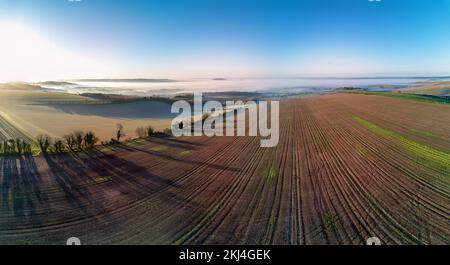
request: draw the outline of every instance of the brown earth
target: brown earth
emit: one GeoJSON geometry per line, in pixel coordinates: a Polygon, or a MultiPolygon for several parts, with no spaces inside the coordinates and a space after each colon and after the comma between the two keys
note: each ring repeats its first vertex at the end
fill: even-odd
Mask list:
{"type": "Polygon", "coordinates": [[[66,239],[73,236],[79,237],[84,244],[363,244],[368,237],[377,236],[386,244],[450,244],[449,212],[450,183],[450,171],[448,166],[416,157],[435,159],[436,152],[446,159],[450,153],[450,106],[370,95],[336,94],[281,102],[280,141],[276,148],[260,148],[257,137],[187,137],[175,139],[154,139],[113,147],[103,147],[94,152],[42,157],[0,158],[0,244],[65,244],[66,239]],[[418,155],[396,140],[405,139],[429,148],[418,155]],[[386,131],[371,129],[362,124],[361,119],[396,134],[386,136],[386,131]]]}

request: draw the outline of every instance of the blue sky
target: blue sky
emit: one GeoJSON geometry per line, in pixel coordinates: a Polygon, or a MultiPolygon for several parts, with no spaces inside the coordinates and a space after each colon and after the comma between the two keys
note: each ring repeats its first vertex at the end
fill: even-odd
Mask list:
{"type": "MultiPolygon", "coordinates": [[[[241,0],[148,0],[144,1],[98,0],[83,0],[76,2],[65,0],[0,0],[0,22],[4,25],[3,30],[10,25],[18,25],[23,31],[22,40],[27,40],[37,35],[42,43],[42,56],[59,57],[66,56],[69,67],[65,73],[60,61],[50,59],[45,62],[39,56],[33,64],[46,63],[37,74],[30,73],[22,78],[53,78],[71,78],[84,76],[123,77],[165,77],[304,76],[379,76],[450,75],[450,0],[299,0],[295,1],[241,0]]],[[[8,53],[10,61],[17,63],[17,72],[21,68],[19,63],[26,63],[8,53]]],[[[34,49],[32,53],[40,53],[37,48],[23,45],[22,49],[34,49]]],[[[15,34],[10,32],[7,38],[14,44],[15,34]]],[[[22,76],[11,72],[10,76],[22,76]]]]}

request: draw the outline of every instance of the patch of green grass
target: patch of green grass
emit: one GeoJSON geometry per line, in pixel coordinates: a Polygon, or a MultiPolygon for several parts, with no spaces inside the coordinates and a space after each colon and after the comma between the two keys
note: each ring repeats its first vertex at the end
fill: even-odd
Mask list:
{"type": "Polygon", "coordinates": [[[409,130],[414,133],[418,135],[424,136],[433,139],[438,140],[449,141],[450,143],[450,138],[441,135],[437,135],[431,132],[427,131],[419,130],[411,128],[409,130]]]}
{"type": "Polygon", "coordinates": [[[338,216],[334,214],[331,213],[327,213],[323,215],[322,220],[326,228],[331,228],[332,230],[336,230],[339,222],[338,216]]]}
{"type": "Polygon", "coordinates": [[[149,151],[157,152],[161,152],[167,149],[167,147],[163,146],[157,146],[150,148],[149,151]]]}
{"type": "Polygon", "coordinates": [[[278,177],[279,173],[277,169],[275,167],[271,167],[268,171],[267,176],[267,178],[269,181],[273,179],[274,178],[278,177]]]}
{"type": "Polygon", "coordinates": [[[84,184],[87,186],[92,186],[100,184],[111,181],[112,179],[112,177],[110,176],[100,176],[90,180],[86,181],[84,184]]]}
{"type": "MultiPolygon", "coordinates": [[[[423,144],[417,142],[409,139],[397,133],[381,127],[354,115],[353,119],[363,126],[376,134],[381,136],[386,139],[393,141],[397,143],[405,149],[411,154],[422,160],[423,164],[429,165],[429,166],[434,168],[438,168],[444,171],[450,172],[450,153],[436,149],[430,146],[423,144]]],[[[446,176],[450,177],[450,175],[446,176]]]]}
{"type": "Polygon", "coordinates": [[[431,132],[419,130],[411,128],[410,131],[418,134],[432,138],[439,138],[439,137],[432,133],[431,132]]]}
{"type": "Polygon", "coordinates": [[[446,98],[437,96],[429,95],[412,94],[404,93],[381,92],[350,92],[352,93],[356,93],[368,95],[377,95],[381,96],[397,98],[411,100],[419,101],[424,102],[433,103],[446,104],[450,104],[450,100],[446,98]]]}
{"type": "Polygon", "coordinates": [[[179,153],[179,156],[182,157],[186,157],[191,155],[193,153],[191,151],[187,150],[185,151],[183,151],[179,153]]]}

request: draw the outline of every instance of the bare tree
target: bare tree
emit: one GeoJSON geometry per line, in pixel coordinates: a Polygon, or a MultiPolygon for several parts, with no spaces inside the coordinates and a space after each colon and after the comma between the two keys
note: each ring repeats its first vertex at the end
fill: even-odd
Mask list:
{"type": "Polygon", "coordinates": [[[147,126],[146,131],[147,129],[147,136],[149,137],[153,136],[154,132],[155,134],[155,129],[151,126],[147,126]]]}
{"type": "Polygon", "coordinates": [[[136,131],[136,135],[140,138],[142,139],[147,137],[148,136],[146,128],[142,127],[137,127],[135,133],[136,131]]]}
{"type": "Polygon", "coordinates": [[[98,142],[98,138],[96,137],[94,132],[90,131],[86,133],[84,137],[84,144],[86,149],[90,149],[94,148],[95,144],[98,142]]]}
{"type": "Polygon", "coordinates": [[[23,144],[22,146],[23,140],[18,138],[16,140],[16,144],[17,154],[20,156],[23,152],[23,148],[22,150],[23,144]]]}
{"type": "Polygon", "coordinates": [[[172,130],[169,128],[167,128],[163,130],[164,137],[165,136],[170,136],[168,137],[172,136],[172,130]]]}
{"type": "Polygon", "coordinates": [[[64,144],[62,140],[58,139],[56,140],[55,140],[53,144],[53,148],[55,153],[60,153],[64,152],[64,144]]]}
{"type": "Polygon", "coordinates": [[[42,152],[42,153],[46,154],[47,153],[52,141],[50,136],[46,135],[40,135],[37,137],[37,141],[40,148],[42,152]]]}
{"type": "Polygon", "coordinates": [[[32,153],[31,144],[26,142],[24,142],[24,146],[25,152],[27,155],[31,155],[32,153]]]}
{"type": "Polygon", "coordinates": [[[116,140],[119,142],[120,142],[120,139],[125,136],[124,128],[122,124],[117,124],[116,136],[116,140]]]}
{"type": "Polygon", "coordinates": [[[70,151],[74,151],[76,143],[76,138],[74,134],[75,133],[71,133],[71,134],[64,135],[64,137],[63,138],[67,146],[70,151]]]}
{"type": "Polygon", "coordinates": [[[14,154],[16,151],[16,141],[14,139],[10,139],[9,141],[8,139],[9,150],[10,154],[14,154]]]}
{"type": "Polygon", "coordinates": [[[76,131],[75,133],[74,131],[75,141],[76,145],[78,150],[82,150],[83,148],[84,132],[80,131],[76,131]]]}

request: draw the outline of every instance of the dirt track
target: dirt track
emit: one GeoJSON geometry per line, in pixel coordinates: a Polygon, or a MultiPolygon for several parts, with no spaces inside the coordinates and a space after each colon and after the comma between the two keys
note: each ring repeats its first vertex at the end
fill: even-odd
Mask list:
{"type": "Polygon", "coordinates": [[[398,134],[412,141],[431,147],[427,152],[440,152],[445,159],[450,152],[450,107],[448,106],[374,96],[339,94],[281,102],[280,141],[278,147],[271,149],[259,148],[259,138],[247,137],[196,137],[177,139],[157,139],[85,154],[14,159],[0,157],[0,244],[64,244],[67,238],[77,236],[86,244],[362,244],[368,237],[377,236],[386,244],[450,244],[450,228],[449,224],[450,172],[448,166],[422,158],[439,159],[433,154],[416,154],[390,137],[383,136],[364,126],[357,120],[364,120],[398,134]]]}

